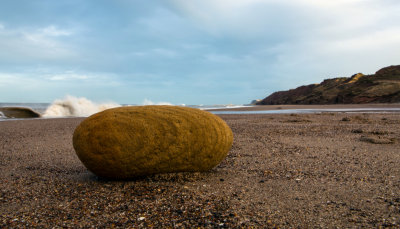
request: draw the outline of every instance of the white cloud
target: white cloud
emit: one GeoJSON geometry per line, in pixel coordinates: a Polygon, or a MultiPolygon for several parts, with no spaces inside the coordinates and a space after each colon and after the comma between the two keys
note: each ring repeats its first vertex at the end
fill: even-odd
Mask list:
{"type": "Polygon", "coordinates": [[[333,40],[327,49],[332,52],[348,51],[353,52],[361,52],[365,50],[376,50],[390,48],[395,48],[400,49],[400,27],[398,28],[391,28],[375,31],[368,34],[364,34],[346,39],[340,40],[333,40]]]}
{"type": "Polygon", "coordinates": [[[29,74],[34,75],[42,80],[41,81],[52,84],[53,83],[68,83],[72,85],[77,85],[78,84],[90,86],[111,86],[109,87],[121,86],[121,79],[116,75],[112,73],[107,73],[81,72],[72,70],[64,71],[60,71],[53,69],[39,69],[35,72],[29,74]]]}
{"type": "Polygon", "coordinates": [[[61,36],[69,36],[73,34],[72,31],[60,29],[53,25],[46,27],[38,30],[41,35],[44,36],[52,36],[56,37],[61,36]]]}
{"type": "Polygon", "coordinates": [[[72,74],[58,74],[50,77],[47,79],[54,81],[58,81],[75,80],[85,80],[90,78],[86,75],[72,74]]]}
{"type": "Polygon", "coordinates": [[[117,76],[113,74],[99,73],[83,73],[72,71],[58,71],[54,69],[38,69],[32,70],[24,72],[14,73],[16,72],[0,72],[0,86],[10,86],[12,87],[21,85],[25,85],[28,87],[32,86],[33,84],[40,85],[44,88],[49,85],[58,84],[62,81],[62,83],[93,85],[98,85],[117,86],[121,84],[117,76]]]}
{"type": "MultiPolygon", "coordinates": [[[[264,59],[268,75],[278,75],[287,77],[287,81],[298,76],[309,77],[326,77],[331,74],[334,76],[351,74],[360,71],[369,71],[387,65],[400,63],[400,1],[386,0],[296,0],[198,0],[189,1],[181,0],[170,0],[177,12],[194,22],[201,29],[212,35],[228,41],[242,39],[250,48],[244,49],[244,53],[261,63],[264,59]],[[252,48],[252,43],[256,45],[252,48]]],[[[211,61],[228,61],[229,53],[217,53],[207,56],[211,61]]]]}
{"type": "Polygon", "coordinates": [[[12,90],[18,88],[24,89],[29,88],[35,88],[40,85],[40,84],[39,80],[35,79],[36,78],[28,74],[22,73],[8,73],[0,72],[0,85],[4,90],[1,91],[3,92],[6,90],[12,90]]]}
{"type": "Polygon", "coordinates": [[[73,35],[72,31],[60,29],[55,26],[49,26],[35,29],[29,28],[11,28],[3,26],[0,30],[0,60],[9,61],[17,61],[23,64],[25,61],[48,60],[50,61],[60,59],[71,58],[78,55],[73,51],[74,49],[67,43],[69,42],[60,38],[73,35]]]}
{"type": "Polygon", "coordinates": [[[69,36],[73,33],[71,31],[58,29],[54,26],[49,26],[47,27],[46,27],[31,31],[22,31],[18,32],[22,35],[22,39],[28,44],[48,49],[51,49],[59,51],[66,51],[64,46],[66,45],[61,41],[56,38],[64,36],[69,36]]]}
{"type": "Polygon", "coordinates": [[[16,78],[20,76],[3,73],[0,73],[0,86],[5,86],[9,85],[13,83],[17,80],[20,80],[16,78]]]}
{"type": "Polygon", "coordinates": [[[160,48],[155,48],[157,49],[153,49],[152,51],[154,54],[162,56],[171,58],[179,56],[177,55],[179,54],[175,51],[170,49],[160,48]]]}
{"type": "Polygon", "coordinates": [[[337,0],[333,1],[325,0],[299,0],[295,1],[289,0],[195,0],[191,1],[179,0],[171,0],[170,2],[174,5],[178,12],[196,23],[198,27],[216,36],[234,38],[238,39],[242,38],[246,39],[251,38],[261,40],[267,40],[273,38],[279,41],[303,39],[312,38],[318,36],[351,36],[361,31],[367,31],[376,28],[389,26],[395,21],[400,21],[399,11],[400,7],[400,3],[394,3],[390,0],[337,0]],[[390,1],[390,5],[386,3],[390,1]]]}
{"type": "Polygon", "coordinates": [[[179,56],[179,53],[175,50],[164,48],[152,48],[154,49],[150,49],[142,51],[135,51],[129,54],[132,56],[141,57],[161,57],[170,58],[174,58],[179,56]]]}

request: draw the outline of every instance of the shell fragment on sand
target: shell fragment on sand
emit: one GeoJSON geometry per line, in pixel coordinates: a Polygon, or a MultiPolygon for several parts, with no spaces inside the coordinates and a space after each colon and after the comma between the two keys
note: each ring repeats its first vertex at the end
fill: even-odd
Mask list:
{"type": "Polygon", "coordinates": [[[219,164],[226,156],[233,143],[233,134],[228,125],[219,117],[208,112],[192,108],[172,106],[140,106],[136,107],[122,107],[110,109],[93,115],[86,119],[76,128],[73,138],[73,146],[79,158],[88,169],[98,176],[111,179],[127,179],[159,173],[207,171],[219,164]]]}

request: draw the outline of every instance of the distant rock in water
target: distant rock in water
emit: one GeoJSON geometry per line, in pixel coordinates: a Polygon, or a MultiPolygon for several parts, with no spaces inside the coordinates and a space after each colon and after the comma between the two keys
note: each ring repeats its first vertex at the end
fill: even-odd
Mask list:
{"type": "Polygon", "coordinates": [[[381,69],[374,74],[370,75],[365,75],[361,73],[356,74],[347,79],[347,77],[328,79],[319,84],[313,84],[300,87],[286,91],[275,92],[262,100],[255,104],[260,105],[291,104],[352,104],[375,103],[400,103],[400,65],[396,66],[391,66],[381,69]]]}
{"type": "Polygon", "coordinates": [[[38,113],[34,111],[29,108],[19,107],[0,107],[0,118],[37,118],[42,116],[38,113]]]}
{"type": "Polygon", "coordinates": [[[255,105],[261,101],[260,99],[255,99],[257,100],[252,100],[250,104],[251,105],[255,105]]]}

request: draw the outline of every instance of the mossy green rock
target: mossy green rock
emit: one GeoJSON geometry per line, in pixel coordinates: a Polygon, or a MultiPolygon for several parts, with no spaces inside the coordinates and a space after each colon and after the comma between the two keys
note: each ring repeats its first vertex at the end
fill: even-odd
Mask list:
{"type": "Polygon", "coordinates": [[[73,146],[79,158],[88,169],[98,176],[111,179],[127,179],[159,173],[184,172],[196,172],[207,171],[219,164],[226,156],[233,142],[233,134],[228,125],[219,117],[208,112],[192,108],[172,106],[142,106],[138,107],[123,107],[111,109],[92,115],[83,121],[76,129],[73,136],[73,146]]]}

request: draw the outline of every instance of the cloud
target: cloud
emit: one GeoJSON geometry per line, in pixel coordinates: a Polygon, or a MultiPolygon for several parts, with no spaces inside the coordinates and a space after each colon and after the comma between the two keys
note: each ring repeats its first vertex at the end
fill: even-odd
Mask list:
{"type": "Polygon", "coordinates": [[[2,96],[2,102],[7,101],[14,102],[18,101],[25,102],[49,102],[54,99],[61,97],[68,94],[73,94],[79,96],[84,96],[92,99],[109,100],[114,95],[120,93],[115,89],[121,87],[122,82],[114,74],[98,73],[99,74],[70,71],[63,71],[52,69],[38,69],[34,70],[28,69],[26,71],[16,72],[0,72],[0,92],[2,96]]]}
{"type": "MultiPolygon", "coordinates": [[[[4,89],[10,84],[22,94],[24,86],[36,94],[56,98],[68,93],[94,99],[98,96],[128,103],[141,103],[145,97],[158,101],[170,101],[174,103],[247,103],[253,99],[266,96],[267,92],[288,89],[302,84],[318,82],[326,77],[348,76],[359,71],[369,73],[382,67],[400,62],[400,1],[396,0],[193,0],[144,1],[139,0],[67,2],[62,4],[58,1],[43,0],[39,1],[26,1],[24,7],[19,7],[15,1],[5,1],[0,10],[0,72],[0,82],[3,86],[2,95],[8,95],[4,89]]],[[[10,89],[9,94],[16,94],[10,89]]]]}
{"type": "MultiPolygon", "coordinates": [[[[218,53],[206,55],[210,61],[236,59],[246,57],[254,61],[246,62],[250,65],[264,62],[266,77],[270,76],[288,80],[288,84],[293,83],[300,84],[303,79],[316,80],[329,76],[344,76],[363,70],[368,71],[392,64],[400,63],[400,57],[397,53],[400,48],[400,39],[398,39],[400,32],[400,3],[392,0],[341,0],[337,1],[303,0],[294,1],[288,0],[196,0],[192,1],[176,0],[169,1],[178,13],[192,21],[201,29],[209,34],[226,42],[234,51],[218,48],[218,53]]],[[[258,64],[256,68],[263,69],[258,64]]]]}
{"type": "Polygon", "coordinates": [[[42,48],[46,50],[54,50],[58,52],[63,51],[61,50],[66,51],[62,42],[54,38],[61,36],[67,36],[67,34],[71,34],[69,32],[55,29],[55,27],[51,26],[50,27],[46,27],[41,29],[39,29],[32,31],[26,31],[14,33],[17,35],[17,39],[20,38],[25,45],[38,48],[42,48]]]}
{"type": "Polygon", "coordinates": [[[76,80],[84,80],[89,79],[89,76],[85,75],[71,74],[60,74],[56,75],[53,75],[47,79],[54,81],[59,81],[76,80]]]}
{"type": "Polygon", "coordinates": [[[72,35],[72,31],[60,29],[53,25],[47,27],[39,29],[38,31],[39,33],[37,34],[41,37],[51,36],[54,37],[64,36],[68,36],[72,35]]]}
{"type": "Polygon", "coordinates": [[[1,92],[3,96],[8,96],[12,94],[18,94],[22,97],[24,92],[27,92],[31,90],[35,90],[41,88],[41,80],[36,79],[36,78],[29,74],[21,73],[14,73],[0,72],[0,86],[1,92]]]}
{"type": "Polygon", "coordinates": [[[74,33],[65,29],[60,29],[55,26],[51,25],[41,28],[11,28],[4,26],[0,30],[0,59],[4,62],[17,62],[21,63],[28,62],[36,62],[39,60],[48,60],[52,61],[62,59],[64,60],[76,56],[74,50],[68,43],[68,41],[62,39],[63,37],[70,36],[74,33]]]}
{"type": "Polygon", "coordinates": [[[179,54],[177,51],[177,50],[162,48],[152,48],[154,49],[150,49],[142,51],[137,51],[130,53],[130,55],[141,58],[148,57],[153,58],[155,57],[160,58],[174,58],[179,56],[179,54]]]}
{"type": "Polygon", "coordinates": [[[248,38],[282,37],[288,39],[292,37],[300,37],[304,34],[310,35],[321,30],[332,30],[352,29],[375,24],[377,20],[389,10],[381,5],[383,4],[377,4],[377,0],[341,0],[337,1],[303,0],[294,1],[288,0],[221,0],[217,1],[213,0],[196,0],[192,1],[178,0],[172,0],[170,1],[181,14],[197,23],[197,25],[206,31],[216,35],[223,36],[229,35],[248,38]]]}
{"type": "Polygon", "coordinates": [[[0,72],[0,86],[7,87],[18,88],[26,84],[29,88],[28,82],[31,84],[37,85],[41,87],[46,88],[46,86],[58,84],[63,85],[92,86],[109,86],[113,87],[121,84],[121,80],[115,74],[109,73],[89,73],[79,72],[71,70],[66,71],[58,70],[51,68],[39,68],[32,70],[33,69],[28,69],[24,71],[16,72],[0,72]]]}
{"type": "Polygon", "coordinates": [[[65,71],[61,71],[57,73],[56,70],[49,69],[45,69],[31,74],[40,75],[41,81],[47,84],[53,84],[57,83],[58,84],[62,82],[64,85],[68,84],[72,86],[76,85],[88,87],[94,87],[98,86],[103,88],[104,86],[113,88],[114,87],[120,86],[123,84],[123,80],[115,74],[111,73],[106,73],[102,72],[98,73],[90,72],[79,72],[71,70],[65,71]]]}
{"type": "Polygon", "coordinates": [[[21,80],[21,76],[17,74],[14,74],[0,73],[0,87],[6,87],[17,82],[21,80]]]}
{"type": "Polygon", "coordinates": [[[383,48],[385,49],[389,48],[398,47],[400,42],[400,27],[398,28],[391,28],[374,31],[368,34],[364,34],[356,36],[341,40],[334,40],[330,41],[331,44],[327,47],[330,52],[336,52],[345,51],[358,52],[368,50],[378,50],[383,48]]]}

